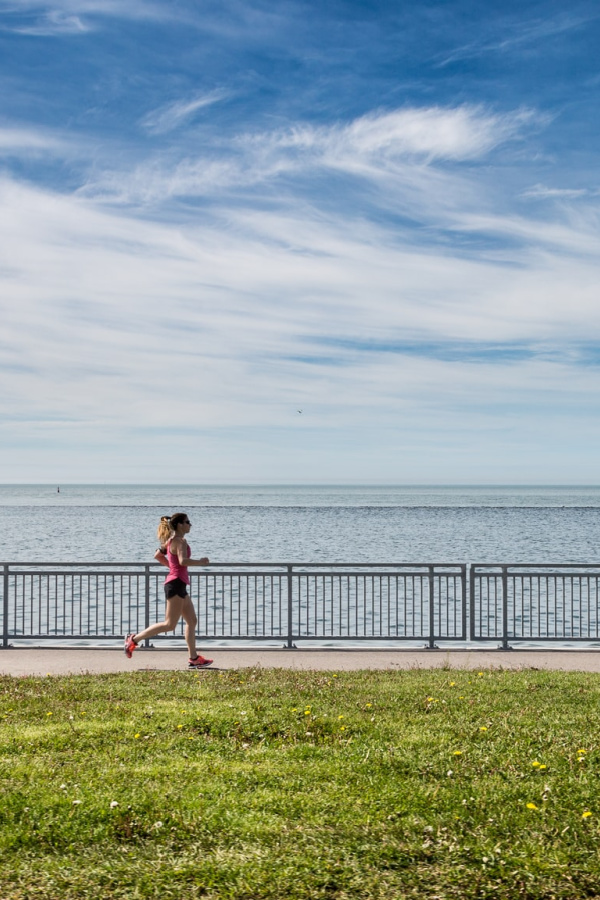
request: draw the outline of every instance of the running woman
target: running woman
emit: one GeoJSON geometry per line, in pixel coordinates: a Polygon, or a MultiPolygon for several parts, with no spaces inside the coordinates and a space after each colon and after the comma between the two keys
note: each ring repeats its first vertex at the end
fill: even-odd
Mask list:
{"type": "Polygon", "coordinates": [[[210,564],[207,556],[197,560],[192,559],[186,536],[191,530],[191,523],[186,513],[177,513],[172,516],[162,516],[158,529],[160,547],[153,557],[170,570],[165,582],[166,606],[166,620],[151,626],[136,634],[127,635],[124,646],[125,655],[130,658],[140,642],[158,634],[174,630],[181,617],[185,620],[185,637],[189,652],[188,668],[203,668],[211,665],[213,661],[202,656],[197,653],[195,638],[197,619],[194,606],[188,592],[189,586],[188,566],[204,566],[210,564]]]}

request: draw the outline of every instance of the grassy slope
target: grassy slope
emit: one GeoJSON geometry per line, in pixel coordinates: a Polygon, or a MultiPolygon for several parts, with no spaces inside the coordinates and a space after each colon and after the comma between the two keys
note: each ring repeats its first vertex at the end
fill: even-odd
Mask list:
{"type": "Polygon", "coordinates": [[[0,678],[0,897],[4,900],[43,898],[253,898],[570,898],[600,896],[599,834],[600,680],[594,675],[530,671],[470,673],[458,671],[329,673],[248,670],[225,672],[139,673],[119,676],[30,679],[0,678]]]}

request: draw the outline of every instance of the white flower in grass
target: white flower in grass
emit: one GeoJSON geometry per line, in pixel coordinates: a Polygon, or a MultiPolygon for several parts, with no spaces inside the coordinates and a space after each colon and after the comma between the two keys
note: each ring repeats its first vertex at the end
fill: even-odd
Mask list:
{"type": "Polygon", "coordinates": [[[79,805],[83,802],[80,800],[74,800],[73,802],[72,800],[72,805],[79,805]]]}
{"type": "Polygon", "coordinates": [[[111,800],[110,806],[111,808],[115,808],[119,806],[118,802],[113,800],[112,802],[111,800]]]}

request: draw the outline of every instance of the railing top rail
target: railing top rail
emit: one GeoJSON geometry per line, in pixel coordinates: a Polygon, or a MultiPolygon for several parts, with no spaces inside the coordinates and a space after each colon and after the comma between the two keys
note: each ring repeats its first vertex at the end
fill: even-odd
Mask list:
{"type": "Polygon", "coordinates": [[[499,563],[477,564],[471,564],[471,568],[477,573],[488,570],[505,570],[509,571],[522,570],[529,573],[540,571],[541,573],[552,572],[558,572],[561,570],[600,570],[600,562],[596,563],[499,563]]]}
{"type": "MultiPolygon", "coordinates": [[[[241,568],[254,569],[258,568],[333,569],[419,569],[425,570],[436,569],[456,569],[461,571],[467,568],[465,563],[432,563],[360,562],[329,563],[295,562],[238,562],[213,562],[205,566],[193,568],[211,569],[232,568],[241,568]]],[[[143,568],[150,567],[160,569],[165,569],[160,563],[153,561],[120,562],[98,562],[80,561],[76,562],[50,561],[39,561],[0,562],[0,567],[19,568],[108,568],[117,568],[121,567],[134,568],[143,568]]]]}

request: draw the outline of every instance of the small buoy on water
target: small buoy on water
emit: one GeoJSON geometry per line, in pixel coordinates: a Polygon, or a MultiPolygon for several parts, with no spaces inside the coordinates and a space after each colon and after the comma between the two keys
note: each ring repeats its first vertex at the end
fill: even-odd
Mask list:
{"type": "Polygon", "coordinates": [[[60,488],[58,485],[57,489],[57,493],[60,493],[60,488]]]}

